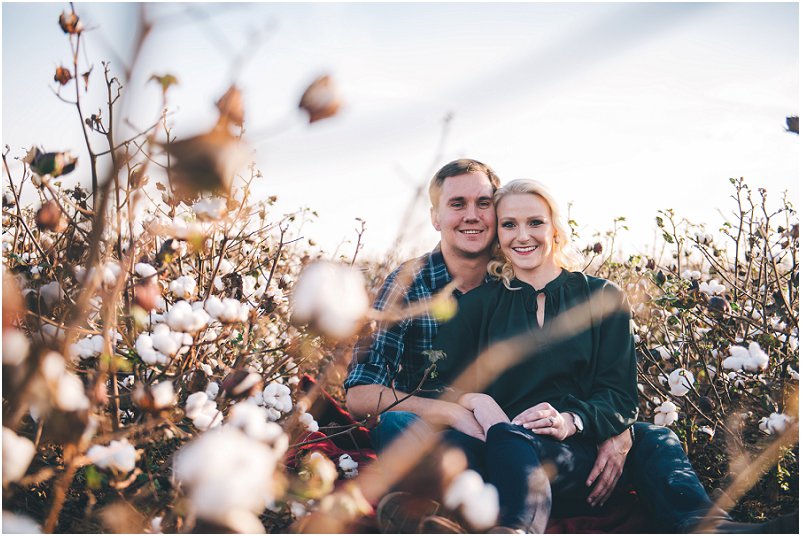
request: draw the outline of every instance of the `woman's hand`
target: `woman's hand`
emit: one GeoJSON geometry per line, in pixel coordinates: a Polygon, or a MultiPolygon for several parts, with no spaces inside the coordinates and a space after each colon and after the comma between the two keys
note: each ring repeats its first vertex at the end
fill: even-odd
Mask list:
{"type": "Polygon", "coordinates": [[[458,400],[460,405],[472,411],[475,418],[481,426],[486,434],[491,426],[500,422],[509,422],[508,417],[493,398],[488,395],[480,393],[467,393],[458,400]]]}
{"type": "Polygon", "coordinates": [[[547,402],[543,402],[532,407],[522,412],[513,419],[511,423],[525,427],[535,433],[543,435],[549,435],[561,441],[571,436],[577,432],[571,416],[567,413],[560,413],[547,402]]]}

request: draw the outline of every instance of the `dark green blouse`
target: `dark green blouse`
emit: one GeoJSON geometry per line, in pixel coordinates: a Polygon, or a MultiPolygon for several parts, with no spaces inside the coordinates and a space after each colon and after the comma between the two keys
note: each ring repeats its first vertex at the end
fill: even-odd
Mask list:
{"type": "MultiPolygon", "coordinates": [[[[625,295],[617,285],[606,280],[564,270],[557,278],[538,291],[527,283],[514,279],[509,290],[499,281],[487,283],[459,298],[459,312],[452,320],[442,325],[432,348],[446,353],[437,363],[436,383],[447,386],[483,351],[494,343],[527,333],[525,357],[487,386],[480,390],[492,396],[512,420],[522,411],[541,402],[548,402],[560,412],[569,411],[578,414],[586,425],[584,435],[599,442],[624,431],[636,420],[637,412],[636,359],[630,325],[630,314],[625,295]],[[554,342],[549,334],[557,316],[582,303],[573,316],[583,327],[573,335],[554,342]],[[537,294],[545,293],[545,314],[542,328],[536,322],[537,294]],[[600,302],[594,301],[587,307],[590,296],[598,292],[602,301],[613,306],[614,312],[602,315],[600,302]]],[[[477,390],[469,387],[480,380],[481,371],[478,367],[473,378],[468,378],[468,389],[477,390]]]]}

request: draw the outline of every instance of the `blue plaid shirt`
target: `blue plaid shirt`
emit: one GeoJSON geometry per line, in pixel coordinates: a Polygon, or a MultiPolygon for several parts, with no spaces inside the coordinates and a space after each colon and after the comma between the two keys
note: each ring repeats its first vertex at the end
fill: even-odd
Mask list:
{"type": "MultiPolygon", "coordinates": [[[[380,323],[372,337],[359,341],[354,350],[351,368],[344,384],[346,389],[358,385],[379,384],[409,393],[415,390],[421,382],[424,373],[430,364],[428,356],[423,353],[431,349],[439,327],[437,320],[427,313],[418,317],[406,319],[394,324],[380,323]]],[[[407,288],[397,282],[398,275],[402,272],[407,263],[392,272],[385,281],[374,303],[374,309],[383,310],[392,302],[399,306],[407,306],[417,301],[429,299],[446,286],[452,279],[445,264],[442,251],[438,248],[413,262],[422,263],[420,268],[407,288]]],[[[420,396],[437,397],[439,392],[426,389],[426,385],[416,394],[420,396]]],[[[462,293],[455,289],[454,296],[458,298],[462,293]]]]}

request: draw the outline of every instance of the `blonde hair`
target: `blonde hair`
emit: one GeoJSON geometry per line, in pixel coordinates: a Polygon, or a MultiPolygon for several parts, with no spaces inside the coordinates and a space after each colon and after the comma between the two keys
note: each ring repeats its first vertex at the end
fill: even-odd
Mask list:
{"type": "MultiPolygon", "coordinates": [[[[517,179],[498,189],[494,195],[494,203],[497,208],[501,200],[508,195],[515,194],[529,194],[538,196],[543,199],[548,206],[551,213],[551,220],[555,230],[553,250],[553,258],[558,267],[573,271],[583,267],[584,257],[571,241],[571,234],[554,197],[542,183],[529,179],[517,179]]],[[[494,255],[487,268],[488,273],[495,278],[503,280],[505,286],[511,290],[510,283],[515,276],[512,264],[503,256],[496,239],[496,245],[494,255]]]]}

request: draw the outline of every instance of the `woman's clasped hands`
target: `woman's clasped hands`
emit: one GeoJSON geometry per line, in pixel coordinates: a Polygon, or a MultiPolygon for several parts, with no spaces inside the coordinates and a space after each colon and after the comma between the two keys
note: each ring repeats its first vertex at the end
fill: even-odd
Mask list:
{"type": "Polygon", "coordinates": [[[512,424],[519,425],[535,433],[543,435],[549,435],[560,441],[564,440],[577,432],[572,417],[569,413],[565,412],[560,413],[547,402],[543,402],[523,411],[512,420],[512,424]]]}

